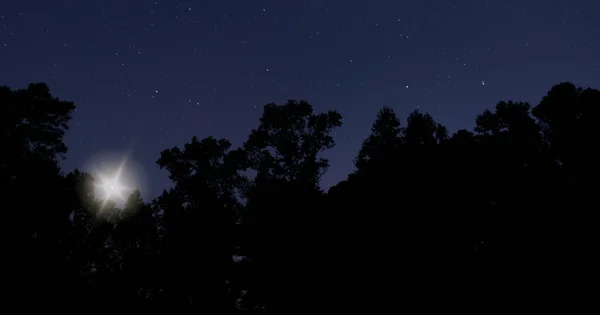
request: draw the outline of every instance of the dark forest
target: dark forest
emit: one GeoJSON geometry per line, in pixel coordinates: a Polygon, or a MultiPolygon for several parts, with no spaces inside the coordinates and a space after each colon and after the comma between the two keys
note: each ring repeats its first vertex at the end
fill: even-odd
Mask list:
{"type": "MultiPolygon", "coordinates": [[[[474,118],[474,126],[451,133],[427,113],[415,111],[402,118],[387,106],[377,112],[369,134],[354,157],[355,171],[327,191],[320,189],[320,179],[330,166],[322,153],[334,147],[334,131],[342,126],[342,114],[335,111],[316,113],[308,102],[291,100],[284,104],[266,104],[261,118],[241,147],[235,149],[227,139],[193,137],[182,147],[166,148],[155,156],[157,166],[167,171],[174,187],[146,202],[136,190],[121,209],[113,202],[104,203],[94,195],[92,175],[78,170],[66,173],[58,166],[68,149],[63,140],[76,104],[55,98],[44,83],[33,83],[23,90],[0,86],[0,172],[2,201],[4,285],[21,307],[73,310],[83,305],[94,308],[204,311],[213,314],[286,314],[294,312],[358,312],[398,306],[402,301],[442,295],[440,291],[476,296],[514,280],[511,293],[534,282],[541,287],[553,262],[587,252],[593,228],[592,217],[598,186],[600,152],[596,147],[600,134],[596,119],[600,109],[600,91],[567,83],[556,84],[535,106],[523,102],[501,101],[474,118]]],[[[554,268],[553,281],[559,277],[554,268]]]]}

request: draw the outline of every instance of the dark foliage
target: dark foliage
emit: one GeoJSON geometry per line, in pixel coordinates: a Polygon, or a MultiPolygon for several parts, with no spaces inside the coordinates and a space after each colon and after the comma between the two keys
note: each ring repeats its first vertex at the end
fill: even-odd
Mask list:
{"type": "Polygon", "coordinates": [[[600,90],[578,88],[570,83],[557,84],[535,107],[523,102],[503,101],[476,117],[474,129],[451,133],[428,114],[417,111],[410,113],[403,124],[391,108],[381,108],[355,160],[355,170],[345,179],[324,193],[318,183],[330,164],[321,154],[334,146],[334,130],[342,125],[339,112],[315,113],[308,102],[291,100],[282,105],[266,104],[258,126],[240,148],[232,148],[229,140],[193,137],[187,145],[162,151],[156,164],[167,171],[175,186],[149,202],[142,201],[139,190],[130,195],[123,208],[95,199],[92,176],[77,170],[63,175],[56,161],[68,151],[62,139],[76,105],[52,97],[47,86],[39,82],[19,91],[0,86],[0,180],[2,199],[6,286],[20,305],[66,310],[79,305],[100,305],[114,310],[118,307],[204,311],[212,314],[318,312],[375,312],[415,298],[427,299],[454,293],[475,296],[513,281],[513,292],[564,279],[554,270],[552,282],[545,277],[559,254],[578,259],[590,251],[600,154],[595,145],[600,133],[594,122],[600,111],[600,90]],[[456,288],[453,281],[459,278],[465,290],[456,288]]]}

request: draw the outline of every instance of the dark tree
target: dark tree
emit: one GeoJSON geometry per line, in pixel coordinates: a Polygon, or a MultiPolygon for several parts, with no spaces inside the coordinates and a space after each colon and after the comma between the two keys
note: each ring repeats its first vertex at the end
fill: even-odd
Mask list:
{"type": "Polygon", "coordinates": [[[596,121],[600,113],[600,91],[589,88],[585,89],[576,87],[573,83],[561,83],[554,86],[533,110],[533,114],[539,121],[542,128],[546,152],[546,168],[540,171],[550,171],[551,177],[546,177],[543,203],[553,210],[544,217],[547,230],[545,234],[554,247],[575,256],[579,256],[588,251],[595,236],[594,216],[593,206],[596,202],[595,194],[600,186],[596,180],[600,174],[600,154],[596,147],[600,134],[596,121]]]}
{"type": "Polygon", "coordinates": [[[183,149],[175,148],[163,151],[157,162],[160,167],[168,170],[170,179],[176,184],[170,192],[166,192],[154,203],[162,210],[163,249],[160,254],[161,267],[165,284],[160,299],[174,307],[188,305],[193,309],[222,312],[233,305],[236,293],[232,291],[232,279],[234,247],[234,233],[242,205],[238,198],[239,190],[247,179],[239,173],[244,164],[244,157],[239,150],[230,150],[231,144],[226,140],[217,140],[211,137],[201,140],[194,137],[183,149]]]}
{"type": "Polygon", "coordinates": [[[376,119],[371,128],[371,134],[364,140],[361,148],[355,160],[355,165],[357,169],[368,167],[367,164],[371,161],[372,165],[385,158],[386,155],[392,154],[399,144],[398,140],[402,130],[400,127],[400,122],[392,108],[384,107],[379,112],[376,119]]]}
{"type": "Polygon", "coordinates": [[[14,286],[16,293],[21,289],[26,290],[30,287],[37,287],[38,297],[42,297],[47,283],[53,282],[53,261],[62,255],[50,249],[57,244],[66,231],[70,210],[64,206],[63,193],[63,183],[57,161],[67,150],[63,140],[63,135],[68,128],[67,124],[75,107],[73,103],[53,98],[45,83],[30,84],[26,89],[13,90],[4,86],[0,86],[0,142],[2,146],[0,157],[0,188],[3,206],[3,220],[10,223],[3,230],[10,235],[3,238],[11,241],[4,250],[6,257],[13,257],[9,262],[16,274],[23,275],[14,286]]]}
{"type": "Polygon", "coordinates": [[[267,305],[274,312],[284,312],[292,307],[301,308],[310,302],[307,291],[300,288],[313,285],[308,279],[315,262],[319,246],[311,246],[317,245],[323,226],[320,204],[322,193],[318,185],[321,177],[329,165],[327,160],[319,154],[334,146],[333,130],[341,125],[341,115],[333,110],[326,113],[315,114],[311,105],[304,101],[290,101],[283,105],[269,104],[265,105],[259,127],[253,130],[243,147],[248,157],[250,168],[257,174],[246,192],[248,202],[244,218],[249,242],[244,247],[248,256],[252,259],[253,273],[250,283],[255,300],[267,305]]]}

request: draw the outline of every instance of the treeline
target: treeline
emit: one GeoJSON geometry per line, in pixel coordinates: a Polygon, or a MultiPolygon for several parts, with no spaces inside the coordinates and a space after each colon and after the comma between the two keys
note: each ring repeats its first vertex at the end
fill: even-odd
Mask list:
{"type": "Polygon", "coordinates": [[[600,90],[578,88],[569,82],[555,85],[534,108],[523,102],[503,101],[476,117],[474,129],[452,133],[426,113],[413,111],[403,124],[391,108],[381,108],[355,159],[355,171],[325,193],[318,184],[329,165],[322,153],[334,146],[333,132],[343,124],[340,112],[315,113],[306,101],[289,101],[283,105],[267,104],[258,125],[240,148],[233,148],[228,139],[193,138],[183,146],[161,151],[156,164],[167,171],[175,187],[146,203],[136,190],[121,210],[112,202],[104,204],[94,196],[93,177],[77,170],[64,175],[57,162],[68,150],[62,140],[76,105],[53,97],[45,84],[36,83],[23,90],[0,87],[0,167],[4,240],[3,256],[6,287],[23,306],[57,307],[67,310],[79,309],[80,305],[204,311],[215,314],[356,311],[395,303],[399,294],[430,295],[433,283],[458,271],[448,269],[455,262],[470,262],[471,274],[477,273],[477,285],[498,280],[501,269],[489,269],[496,262],[516,258],[522,262],[551,253],[585,250],[597,191],[600,130],[596,124],[600,103],[600,90]]]}

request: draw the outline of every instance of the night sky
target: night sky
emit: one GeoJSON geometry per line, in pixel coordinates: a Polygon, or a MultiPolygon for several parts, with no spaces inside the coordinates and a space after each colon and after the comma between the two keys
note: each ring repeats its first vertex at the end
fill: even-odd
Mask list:
{"type": "Polygon", "coordinates": [[[307,100],[317,112],[334,109],[342,113],[344,126],[336,133],[336,148],[327,153],[332,166],[321,184],[326,188],[345,178],[353,168],[352,162],[378,111],[383,106],[393,107],[403,121],[415,107],[430,113],[451,130],[473,127],[475,115],[503,99],[522,100],[536,104],[553,84],[570,80],[578,86],[600,88],[600,0],[395,0],[273,0],[269,1],[237,0],[190,1],[110,0],[105,1],[69,0],[3,0],[0,6],[0,84],[23,89],[31,82],[46,82],[55,97],[75,102],[78,107],[66,138],[69,152],[62,165],[67,172],[75,168],[91,169],[130,156],[127,166],[146,199],[154,197],[171,183],[155,163],[161,150],[182,145],[193,136],[227,138],[237,147],[245,140],[250,130],[256,127],[264,104],[272,102],[283,104],[289,99],[307,100]]]}

